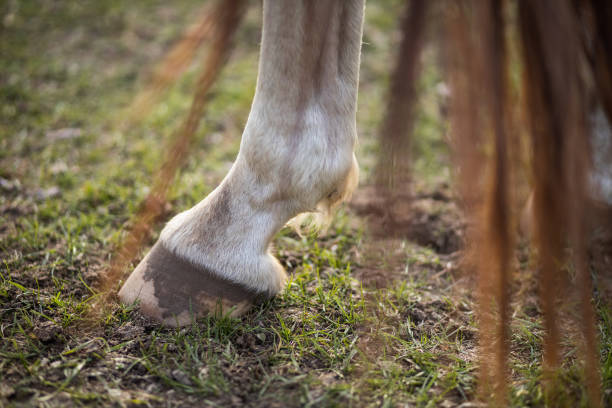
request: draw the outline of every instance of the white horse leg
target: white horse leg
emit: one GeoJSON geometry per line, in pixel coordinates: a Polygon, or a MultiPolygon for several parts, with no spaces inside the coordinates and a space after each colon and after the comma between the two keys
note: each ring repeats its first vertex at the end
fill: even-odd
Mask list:
{"type": "Polygon", "coordinates": [[[239,154],[231,170],[219,186],[199,204],[173,218],[163,230],[159,240],[126,281],[119,293],[120,300],[128,304],[138,300],[144,313],[169,325],[185,325],[194,317],[205,315],[222,308],[224,313],[241,314],[259,297],[273,296],[283,289],[287,274],[279,263],[267,250],[273,236],[288,220],[302,212],[314,211],[321,206],[329,208],[346,197],[356,185],[358,172],[354,152],[356,137],[355,115],[364,0],[264,0],[263,36],[256,93],[243,136],[239,154]]]}

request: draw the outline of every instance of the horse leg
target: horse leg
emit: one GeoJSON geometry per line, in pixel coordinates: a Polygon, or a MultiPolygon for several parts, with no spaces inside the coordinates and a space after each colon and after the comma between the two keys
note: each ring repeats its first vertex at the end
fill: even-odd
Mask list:
{"type": "Polygon", "coordinates": [[[263,34],[256,92],[235,163],[220,185],[201,202],[170,220],[163,230],[158,241],[131,274],[119,292],[120,299],[129,305],[138,299],[142,312],[170,326],[187,324],[194,318],[219,311],[237,316],[244,313],[257,298],[273,296],[283,289],[286,277],[283,267],[269,252],[269,245],[275,233],[290,219],[300,213],[329,208],[345,198],[356,185],[358,171],[354,153],[356,134],[355,118],[362,25],[364,7],[363,0],[338,1],[334,0],[264,0],[263,34]]]}

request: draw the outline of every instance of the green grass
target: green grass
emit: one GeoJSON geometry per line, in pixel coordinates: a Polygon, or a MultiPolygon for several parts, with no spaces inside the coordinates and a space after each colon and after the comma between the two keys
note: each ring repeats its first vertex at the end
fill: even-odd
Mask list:
{"type": "MultiPolygon", "coordinates": [[[[66,406],[70,405],[143,406],[451,406],[475,399],[477,364],[477,329],[469,271],[458,272],[456,258],[403,239],[389,244],[391,255],[379,257],[363,225],[349,209],[342,209],[325,235],[300,237],[285,228],[274,240],[274,252],[292,276],[283,294],[257,307],[240,320],[221,316],[201,319],[182,329],[163,328],[145,319],[131,306],[116,304],[94,326],[87,319],[99,274],[105,270],[131,216],[147,193],[151,177],[161,157],[163,142],[176,128],[188,108],[197,67],[192,67],[166,94],[144,122],[125,130],[116,120],[145,81],[148,73],[201,7],[200,1],[186,0],[171,2],[86,1],[40,2],[27,0],[1,2],[0,67],[0,318],[0,406],[66,406]],[[380,288],[364,283],[378,271],[388,278],[380,288]]],[[[234,159],[255,88],[260,7],[252,6],[239,32],[236,49],[213,91],[190,157],[170,193],[167,217],[196,203],[218,184],[234,159]]],[[[366,179],[373,166],[377,149],[375,137],[382,111],[394,41],[391,36],[401,2],[387,1],[368,4],[363,51],[358,118],[360,137],[358,155],[366,179]]],[[[426,50],[415,132],[415,171],[424,191],[433,191],[450,178],[443,134],[446,130],[436,89],[442,75],[434,66],[435,52],[426,50]]],[[[542,322],[536,306],[516,305],[512,342],[510,398],[512,406],[549,406],[541,385],[542,322]]],[[[607,300],[597,297],[602,375],[609,405],[612,386],[612,316],[607,300]]],[[[582,375],[571,348],[560,375],[568,406],[586,404],[582,375]]],[[[450,210],[444,205],[430,208],[432,217],[450,210]]],[[[150,244],[162,226],[156,225],[150,244]]]]}

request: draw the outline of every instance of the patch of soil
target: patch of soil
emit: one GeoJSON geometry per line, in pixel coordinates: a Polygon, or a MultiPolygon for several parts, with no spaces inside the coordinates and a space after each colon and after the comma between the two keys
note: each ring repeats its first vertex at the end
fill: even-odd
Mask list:
{"type": "Polygon", "coordinates": [[[594,287],[596,291],[595,295],[605,304],[609,307],[612,307],[612,225],[608,225],[600,228],[594,233],[590,243],[589,252],[589,258],[590,264],[594,277],[594,287]]]}
{"type": "Polygon", "coordinates": [[[461,248],[464,240],[465,224],[463,217],[447,185],[442,185],[431,191],[414,194],[398,192],[390,196],[381,193],[377,187],[372,185],[362,187],[355,194],[350,203],[350,208],[368,221],[368,232],[375,238],[384,238],[389,237],[404,238],[423,246],[429,247],[439,254],[449,254],[455,252],[461,248]]]}

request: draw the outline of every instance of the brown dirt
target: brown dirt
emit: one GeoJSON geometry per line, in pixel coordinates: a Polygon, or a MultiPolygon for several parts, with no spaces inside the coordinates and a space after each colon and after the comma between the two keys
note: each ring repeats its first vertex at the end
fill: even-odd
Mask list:
{"type": "Polygon", "coordinates": [[[450,254],[459,250],[462,246],[464,238],[465,223],[448,185],[443,184],[432,190],[416,193],[400,194],[390,199],[385,198],[383,194],[378,193],[376,187],[371,185],[360,188],[351,201],[350,206],[358,215],[365,218],[368,223],[368,231],[372,237],[376,239],[391,237],[410,240],[422,246],[428,247],[440,254],[450,254]]]}

